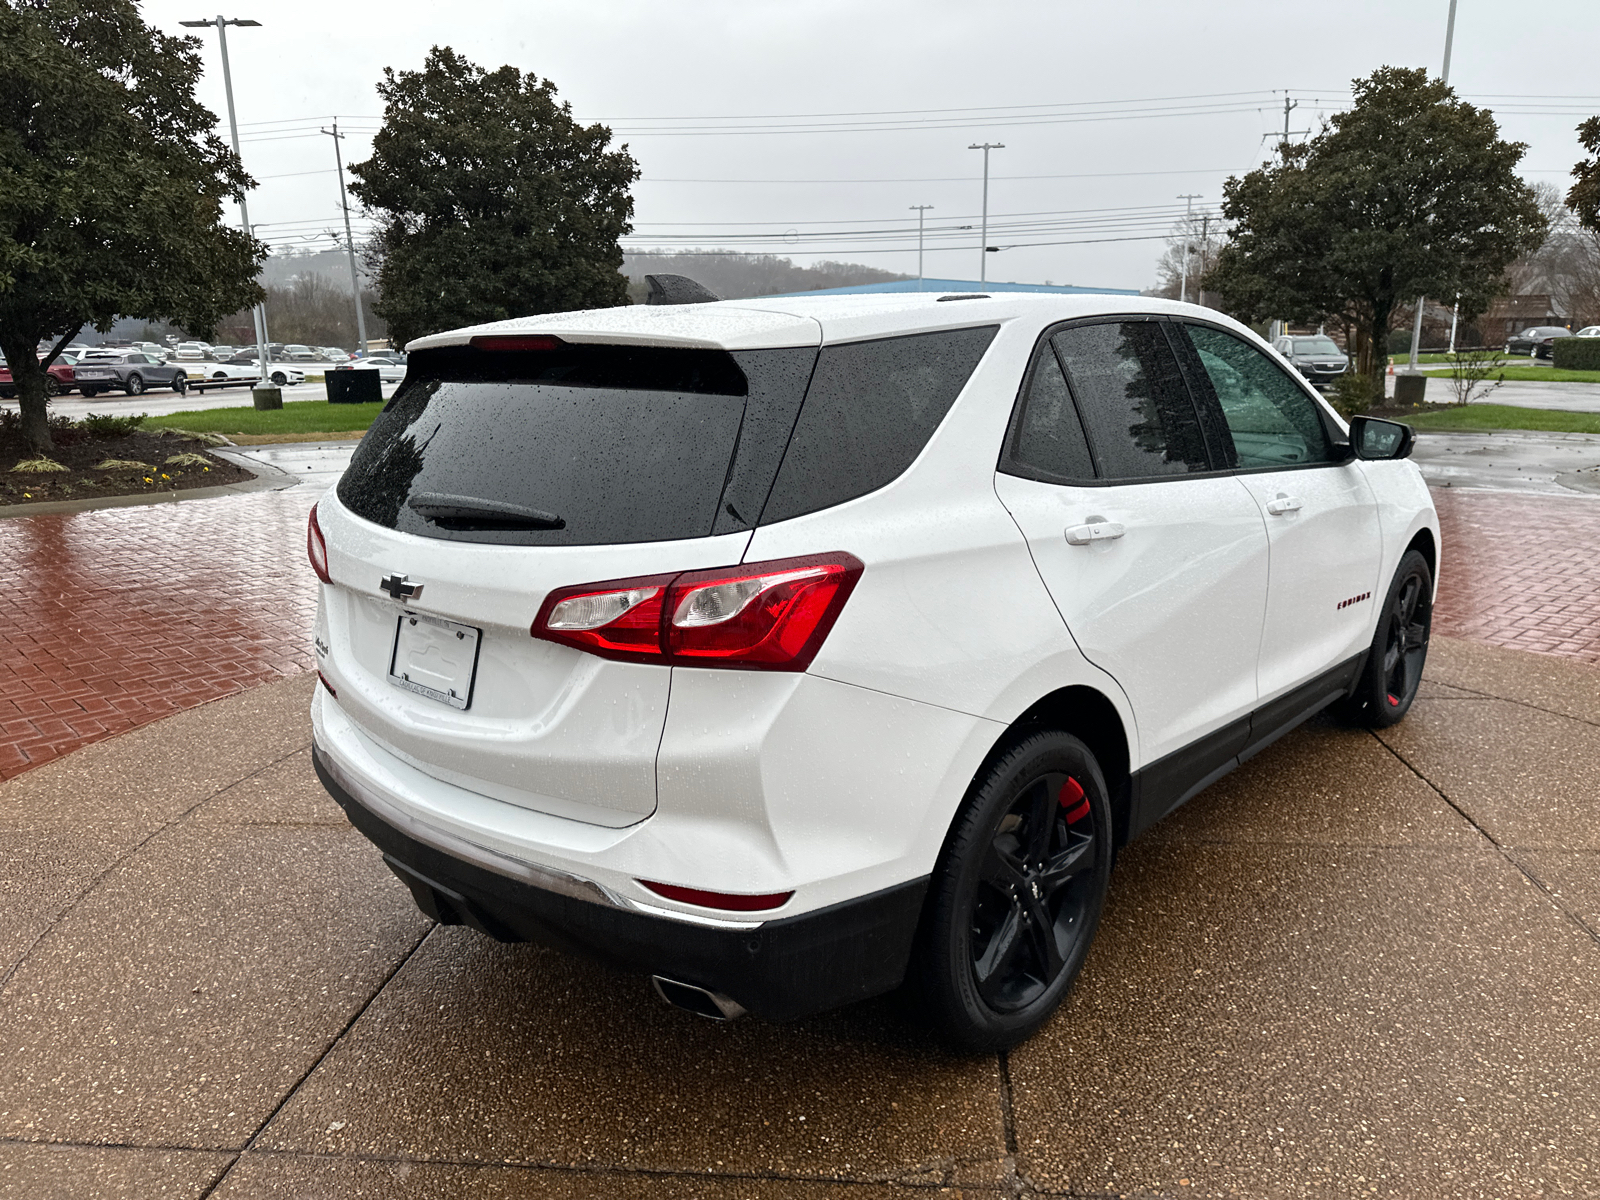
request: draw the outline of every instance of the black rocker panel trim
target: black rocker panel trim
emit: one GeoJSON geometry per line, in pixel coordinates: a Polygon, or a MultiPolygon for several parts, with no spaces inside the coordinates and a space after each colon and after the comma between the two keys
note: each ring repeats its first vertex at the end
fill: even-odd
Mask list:
{"type": "Polygon", "coordinates": [[[1341,663],[1226,726],[1131,773],[1129,842],[1194,796],[1335,701],[1352,693],[1367,659],[1365,651],[1341,663]]]}
{"type": "Polygon", "coordinates": [[[414,840],[367,809],[333,778],[316,746],[312,757],[319,779],[358,830],[375,844],[426,915],[447,924],[466,924],[503,941],[530,941],[593,958],[625,971],[659,975],[726,994],[757,1016],[772,1020],[791,1020],[893,990],[904,977],[928,881],[925,877],[829,907],[743,929],[714,928],[561,895],[486,870],[414,840]]]}

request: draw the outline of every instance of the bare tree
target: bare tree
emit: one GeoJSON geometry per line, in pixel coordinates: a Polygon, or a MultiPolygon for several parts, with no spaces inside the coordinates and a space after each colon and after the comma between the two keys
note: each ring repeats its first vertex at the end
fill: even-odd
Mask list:
{"type": "Polygon", "coordinates": [[[1216,260],[1217,254],[1226,241],[1227,236],[1220,217],[1214,213],[1196,211],[1186,221],[1181,218],[1174,223],[1164,251],[1156,263],[1157,283],[1144,294],[1169,299],[1179,299],[1184,289],[1184,256],[1187,249],[1187,298],[1192,302],[1202,302],[1200,284],[1216,260]]]}

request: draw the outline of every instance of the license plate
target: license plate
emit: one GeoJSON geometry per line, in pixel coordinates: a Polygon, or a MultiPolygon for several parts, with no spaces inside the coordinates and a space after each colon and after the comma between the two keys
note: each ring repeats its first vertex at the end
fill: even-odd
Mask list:
{"type": "Polygon", "coordinates": [[[406,612],[399,617],[389,672],[390,681],[400,687],[464,711],[471,701],[481,634],[479,629],[420,613],[406,612]]]}
{"type": "Polygon", "coordinates": [[[88,369],[78,368],[75,373],[75,377],[90,378],[108,378],[114,375],[112,371],[105,369],[88,369]]]}

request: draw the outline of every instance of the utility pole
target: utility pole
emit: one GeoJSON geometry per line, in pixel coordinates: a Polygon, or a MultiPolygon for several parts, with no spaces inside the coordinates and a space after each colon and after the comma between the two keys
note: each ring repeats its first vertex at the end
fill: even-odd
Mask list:
{"type": "MultiPolygon", "coordinates": [[[[249,19],[228,19],[219,14],[214,19],[181,21],[180,26],[192,28],[214,26],[218,29],[232,144],[236,155],[242,159],[231,82],[231,74],[226,42],[226,27],[230,25],[245,27],[260,27],[260,22],[249,19]]],[[[269,369],[264,304],[257,304],[253,311],[257,341],[260,376],[258,382],[262,386],[268,385],[269,369]]],[[[245,196],[241,195],[239,201],[242,226],[248,236],[253,236],[253,230],[249,220],[245,196]]]]}
{"type": "MultiPolygon", "coordinates": [[[[1457,0],[1450,0],[1447,19],[1447,26],[1441,76],[1441,82],[1448,83],[1457,4],[1457,0]]],[[[1408,370],[1414,374],[1418,369],[1419,348],[1423,316],[1424,297],[1418,296],[1410,350],[1408,370]]]]}
{"type": "Polygon", "coordinates": [[[1200,194],[1184,194],[1177,197],[1186,201],[1186,211],[1184,221],[1180,293],[1180,302],[1187,302],[1186,291],[1188,267],[1188,262],[1190,254],[1191,216],[1192,200],[1196,198],[1202,198],[1200,194]]]}
{"type": "Polygon", "coordinates": [[[923,244],[925,211],[931,209],[933,205],[913,205],[909,208],[919,212],[918,263],[918,291],[923,290],[924,271],[923,266],[923,244]]]}
{"type": "Polygon", "coordinates": [[[364,358],[368,352],[368,347],[360,285],[358,277],[347,195],[342,170],[342,154],[339,143],[343,136],[338,131],[336,118],[332,130],[324,129],[319,131],[333,138],[339,179],[341,206],[343,212],[346,236],[346,243],[355,307],[358,338],[358,352],[364,358]]]}
{"type": "Polygon", "coordinates": [[[1197,283],[1197,296],[1196,303],[1203,303],[1203,282],[1208,269],[1209,229],[1209,212],[1202,212],[1202,236],[1200,250],[1200,279],[1197,283]]]}
{"type": "Polygon", "coordinates": [[[1005,148],[1003,144],[994,143],[970,144],[969,149],[981,149],[984,155],[982,217],[980,255],[980,282],[986,282],[986,256],[989,251],[987,243],[987,200],[989,169],[989,154],[992,149],[1005,148]]]}
{"type": "Polygon", "coordinates": [[[1293,110],[1298,107],[1299,101],[1292,101],[1286,91],[1284,106],[1284,128],[1282,146],[1287,147],[1291,136],[1290,125],[1290,115],[1293,110]]]}

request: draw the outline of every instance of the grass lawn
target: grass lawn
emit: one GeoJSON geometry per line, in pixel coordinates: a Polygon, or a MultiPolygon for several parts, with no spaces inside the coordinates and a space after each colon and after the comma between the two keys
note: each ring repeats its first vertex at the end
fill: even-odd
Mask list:
{"type": "Polygon", "coordinates": [[[1454,431],[1473,432],[1500,429],[1600,434],[1600,414],[1524,408],[1506,405],[1474,404],[1468,407],[1429,412],[1399,418],[1420,431],[1454,431]]]}
{"type": "Polygon", "coordinates": [[[365,430],[383,408],[382,403],[349,404],[332,404],[326,401],[294,401],[285,403],[281,410],[259,411],[251,407],[233,407],[183,411],[146,418],[145,428],[173,428],[196,432],[255,435],[348,432],[365,430]]]}
{"type": "Polygon", "coordinates": [[[1507,366],[1503,368],[1504,378],[1509,381],[1556,382],[1577,382],[1600,383],[1600,371],[1581,371],[1558,369],[1553,367],[1528,365],[1529,366],[1507,366]]]}

